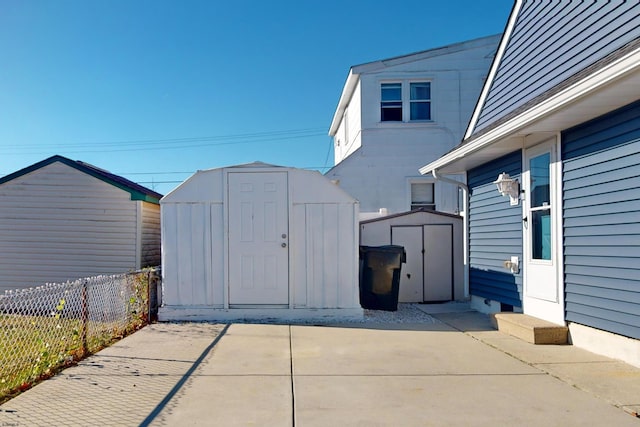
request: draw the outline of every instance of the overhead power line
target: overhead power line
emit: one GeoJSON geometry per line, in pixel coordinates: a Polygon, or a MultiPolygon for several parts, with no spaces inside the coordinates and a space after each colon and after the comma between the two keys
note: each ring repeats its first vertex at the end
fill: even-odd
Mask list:
{"type": "MultiPolygon", "coordinates": [[[[79,142],[63,144],[55,144],[56,150],[63,150],[68,153],[107,152],[134,151],[150,149],[159,150],[179,149],[212,146],[247,144],[255,143],[285,141],[297,139],[322,136],[326,135],[326,131],[318,128],[309,128],[307,129],[298,129],[238,134],[220,135],[180,138],[135,140],[88,142],[79,142]]],[[[18,154],[13,150],[18,150],[22,153],[29,151],[34,154],[33,150],[52,149],[52,144],[15,144],[2,147],[2,151],[11,150],[10,154],[18,154]]]]}

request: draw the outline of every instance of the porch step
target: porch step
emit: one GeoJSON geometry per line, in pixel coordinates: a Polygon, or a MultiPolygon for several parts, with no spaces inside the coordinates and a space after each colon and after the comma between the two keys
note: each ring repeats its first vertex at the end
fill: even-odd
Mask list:
{"type": "Polygon", "coordinates": [[[493,326],[500,331],[512,335],[530,343],[537,344],[567,344],[568,340],[568,327],[559,325],[521,313],[502,312],[493,314],[490,316],[493,326]]]}

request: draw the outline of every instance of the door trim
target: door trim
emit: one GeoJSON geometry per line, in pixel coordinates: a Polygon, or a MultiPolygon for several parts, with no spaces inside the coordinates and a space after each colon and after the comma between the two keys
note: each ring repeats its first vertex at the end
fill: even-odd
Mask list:
{"type": "MultiPolygon", "coordinates": [[[[526,190],[525,200],[522,206],[523,225],[522,229],[523,235],[522,261],[523,269],[522,279],[523,283],[523,289],[522,296],[524,313],[559,324],[564,324],[565,312],[564,304],[563,255],[562,204],[562,170],[560,133],[557,133],[554,137],[522,150],[522,186],[526,190]],[[551,207],[552,251],[551,260],[532,260],[529,234],[529,230],[524,223],[524,218],[529,216],[530,197],[529,168],[529,159],[550,150],[551,154],[550,165],[550,195],[551,207]],[[552,276],[556,286],[556,292],[555,301],[550,301],[543,298],[528,295],[531,278],[528,273],[534,266],[554,266],[552,276]]],[[[529,227],[532,227],[532,220],[528,219],[529,227]]]]}
{"type": "Polygon", "coordinates": [[[223,202],[224,206],[223,210],[224,220],[224,261],[223,259],[224,277],[223,296],[225,309],[238,308],[290,308],[292,304],[291,271],[291,260],[292,254],[290,248],[290,242],[292,241],[291,230],[291,191],[289,183],[289,174],[287,170],[275,170],[271,168],[256,167],[249,170],[230,168],[224,170],[223,177],[223,202]],[[285,186],[284,192],[285,198],[285,207],[284,212],[287,218],[286,225],[286,242],[287,246],[286,267],[287,294],[286,303],[268,303],[262,304],[258,302],[242,303],[235,303],[231,302],[231,275],[230,256],[231,240],[230,214],[231,206],[230,187],[230,174],[238,175],[259,174],[284,174],[285,186]]]}

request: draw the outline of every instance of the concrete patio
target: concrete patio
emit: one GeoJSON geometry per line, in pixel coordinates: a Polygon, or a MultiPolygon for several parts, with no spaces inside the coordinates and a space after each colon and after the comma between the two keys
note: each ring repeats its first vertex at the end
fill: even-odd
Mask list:
{"type": "Polygon", "coordinates": [[[5,426],[116,426],[180,426],[184,425],[209,426],[488,426],[501,425],[554,426],[593,425],[640,426],[640,369],[566,345],[534,345],[494,330],[485,315],[462,309],[449,310],[436,306],[428,320],[415,323],[349,323],[340,325],[216,324],[192,323],[151,325],[0,406],[0,425],[5,426]]]}

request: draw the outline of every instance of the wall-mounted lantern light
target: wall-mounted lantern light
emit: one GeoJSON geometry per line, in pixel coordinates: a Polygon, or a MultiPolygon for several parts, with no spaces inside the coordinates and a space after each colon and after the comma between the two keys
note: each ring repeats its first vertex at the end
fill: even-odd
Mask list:
{"type": "Polygon", "coordinates": [[[519,198],[520,190],[519,183],[517,179],[512,179],[508,173],[504,172],[498,175],[497,180],[493,182],[502,196],[510,196],[510,205],[514,206],[519,204],[519,198]]]}

